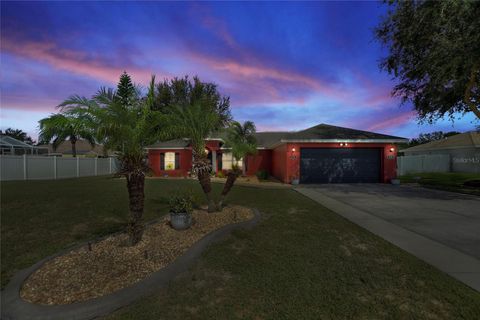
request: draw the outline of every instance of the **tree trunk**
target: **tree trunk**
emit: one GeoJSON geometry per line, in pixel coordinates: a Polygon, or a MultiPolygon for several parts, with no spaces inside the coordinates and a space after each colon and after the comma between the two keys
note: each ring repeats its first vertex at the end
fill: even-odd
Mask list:
{"type": "Polygon", "coordinates": [[[479,64],[475,64],[472,69],[469,82],[468,81],[467,87],[465,91],[464,97],[464,101],[471,110],[476,116],[476,117],[480,119],[480,111],[476,105],[471,101],[471,96],[472,90],[475,86],[476,82],[476,75],[479,71],[478,68],[479,64]]]}
{"type": "Polygon", "coordinates": [[[218,210],[222,210],[226,196],[230,191],[234,184],[238,176],[238,172],[234,170],[230,170],[227,175],[227,179],[221,194],[221,197],[218,206],[218,210]]]}
{"type": "Polygon", "coordinates": [[[72,152],[72,156],[75,157],[77,156],[76,151],[76,139],[69,140],[71,141],[72,152]]]}
{"type": "Polygon", "coordinates": [[[211,196],[211,182],[210,173],[207,171],[200,171],[198,174],[198,179],[201,185],[202,189],[205,194],[207,200],[208,206],[208,212],[214,212],[215,210],[215,205],[213,200],[211,196]]]}
{"type": "Polygon", "coordinates": [[[143,235],[144,229],[143,221],[144,201],[144,188],[145,176],[142,172],[130,173],[132,174],[127,175],[127,185],[129,197],[130,220],[128,225],[129,243],[132,247],[136,244],[141,241],[143,235]]]}

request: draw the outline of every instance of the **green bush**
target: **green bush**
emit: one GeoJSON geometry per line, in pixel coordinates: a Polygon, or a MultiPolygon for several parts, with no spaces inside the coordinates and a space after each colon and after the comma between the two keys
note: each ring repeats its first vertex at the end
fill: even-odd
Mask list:
{"type": "Polygon", "coordinates": [[[225,175],[223,171],[219,171],[217,174],[217,177],[220,178],[225,178],[225,175]]]}
{"type": "Polygon", "coordinates": [[[268,171],[264,170],[259,170],[261,171],[257,171],[256,175],[259,180],[264,180],[268,179],[269,176],[268,171]]]}
{"type": "Polygon", "coordinates": [[[190,193],[186,193],[182,194],[176,194],[171,197],[169,201],[170,212],[175,214],[176,213],[186,213],[191,214],[195,205],[194,202],[194,198],[192,194],[190,193]]]}

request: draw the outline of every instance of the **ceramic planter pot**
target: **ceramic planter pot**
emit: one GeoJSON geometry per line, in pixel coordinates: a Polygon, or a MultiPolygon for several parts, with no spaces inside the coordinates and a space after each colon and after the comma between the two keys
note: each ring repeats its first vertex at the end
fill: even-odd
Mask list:
{"type": "Polygon", "coordinates": [[[187,229],[191,226],[192,222],[192,218],[190,214],[186,213],[170,213],[170,218],[171,226],[176,230],[183,230],[187,229]]]}

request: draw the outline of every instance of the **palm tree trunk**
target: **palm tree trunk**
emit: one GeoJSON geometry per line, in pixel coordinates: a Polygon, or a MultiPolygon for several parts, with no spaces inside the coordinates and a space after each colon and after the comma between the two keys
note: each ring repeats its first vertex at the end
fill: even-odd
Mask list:
{"type": "Polygon", "coordinates": [[[133,246],[134,245],[141,241],[143,235],[144,229],[143,221],[144,201],[144,186],[145,178],[144,174],[140,172],[136,172],[129,175],[127,175],[127,185],[129,197],[130,220],[128,227],[129,240],[129,244],[133,246]]]}
{"type": "Polygon", "coordinates": [[[226,196],[230,191],[234,184],[238,176],[238,171],[234,170],[230,170],[227,175],[227,179],[221,194],[221,197],[218,206],[218,210],[222,210],[226,196]]]}
{"type": "Polygon", "coordinates": [[[193,167],[203,191],[207,199],[208,207],[208,212],[214,212],[216,208],[213,200],[211,194],[211,181],[210,176],[211,166],[209,161],[207,157],[203,153],[192,150],[194,158],[193,163],[193,167]]]}
{"type": "Polygon", "coordinates": [[[69,140],[71,141],[72,152],[72,156],[75,157],[76,157],[77,153],[76,152],[76,139],[69,140]]]}

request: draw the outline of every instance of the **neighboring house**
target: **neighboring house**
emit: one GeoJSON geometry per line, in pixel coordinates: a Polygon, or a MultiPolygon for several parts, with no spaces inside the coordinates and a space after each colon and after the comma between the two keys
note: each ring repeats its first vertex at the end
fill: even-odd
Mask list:
{"type": "MultiPolygon", "coordinates": [[[[256,132],[257,146],[257,155],[248,156],[246,162],[246,175],[253,175],[260,170],[264,170],[281,181],[287,183],[328,183],[387,182],[396,177],[396,156],[397,152],[396,143],[407,143],[407,139],[398,137],[322,124],[307,129],[295,132],[256,132]]],[[[186,138],[153,144],[147,148],[150,166],[156,176],[186,176],[190,174],[192,163],[192,151],[186,138]]],[[[228,149],[224,147],[224,142],[220,135],[206,140],[208,156],[212,163],[214,172],[230,169],[233,161],[232,156],[228,149]]]]}
{"type": "MultiPolygon", "coordinates": [[[[401,151],[405,156],[405,161],[409,158],[416,159],[412,156],[425,156],[423,161],[437,162],[435,166],[441,169],[435,171],[467,172],[476,173],[480,173],[480,133],[473,131],[451,136],[441,140],[434,141],[402,150],[401,151]],[[434,156],[438,156],[434,160],[434,156]],[[443,161],[446,163],[438,163],[443,161]]],[[[419,172],[432,171],[424,169],[415,171],[419,172]]],[[[424,163],[424,167],[428,165],[424,163]]]]}
{"type": "Polygon", "coordinates": [[[45,154],[48,152],[46,148],[31,145],[19,140],[9,136],[2,134],[0,136],[0,155],[24,155],[22,154],[30,155],[40,155],[45,154]]]}
{"type": "MultiPolygon", "coordinates": [[[[77,157],[100,157],[104,156],[103,145],[97,144],[92,147],[88,141],[84,140],[78,140],[76,143],[76,149],[77,157]]],[[[54,155],[69,157],[73,156],[72,155],[72,149],[71,142],[67,140],[67,141],[62,142],[55,150],[52,144],[44,145],[40,145],[40,147],[48,148],[48,154],[53,156],[54,155]]],[[[107,155],[113,155],[113,152],[108,151],[107,155]]]]}

